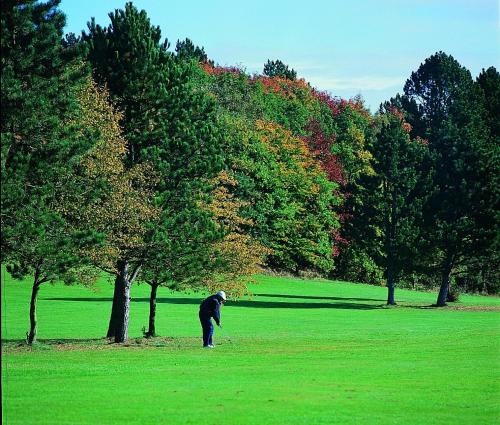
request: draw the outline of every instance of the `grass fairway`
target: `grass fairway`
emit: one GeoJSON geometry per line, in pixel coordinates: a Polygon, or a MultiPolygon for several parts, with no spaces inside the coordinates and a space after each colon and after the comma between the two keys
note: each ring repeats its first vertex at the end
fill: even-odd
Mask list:
{"type": "Polygon", "coordinates": [[[465,296],[453,307],[441,309],[428,308],[435,300],[435,294],[396,290],[399,307],[385,308],[385,288],[323,281],[308,281],[283,278],[260,277],[252,299],[229,303],[223,308],[222,319],[226,332],[215,329],[215,350],[202,350],[197,310],[202,294],[173,294],[160,288],[156,330],[165,337],[146,342],[140,337],[142,327],[147,324],[149,286],[133,286],[129,344],[116,346],[103,339],[111,306],[112,286],[102,281],[97,292],[80,287],[42,286],[39,296],[39,344],[31,350],[19,345],[28,327],[29,285],[13,281],[3,272],[2,281],[2,387],[4,424],[98,424],[260,424],[498,424],[500,420],[500,298],[465,296]]]}

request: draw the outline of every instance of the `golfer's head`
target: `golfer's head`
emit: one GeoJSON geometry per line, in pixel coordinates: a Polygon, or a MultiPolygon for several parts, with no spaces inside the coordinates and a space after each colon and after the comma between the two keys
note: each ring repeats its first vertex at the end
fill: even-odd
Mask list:
{"type": "Polygon", "coordinates": [[[227,300],[226,295],[224,291],[218,291],[220,292],[216,292],[218,293],[216,294],[222,304],[224,304],[226,301],[227,300]]]}

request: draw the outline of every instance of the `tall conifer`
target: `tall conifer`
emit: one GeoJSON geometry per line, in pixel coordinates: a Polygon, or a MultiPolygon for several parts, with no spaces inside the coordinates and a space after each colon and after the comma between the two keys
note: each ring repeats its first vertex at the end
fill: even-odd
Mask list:
{"type": "Polygon", "coordinates": [[[423,134],[418,134],[429,141],[429,148],[435,159],[433,163],[434,173],[432,194],[424,208],[427,228],[425,234],[430,247],[434,247],[441,275],[441,284],[437,302],[438,306],[445,306],[450,283],[450,276],[455,268],[461,264],[466,257],[481,249],[481,245],[484,241],[485,223],[483,219],[485,210],[484,191],[485,168],[483,159],[487,140],[487,131],[483,119],[483,105],[479,89],[474,83],[468,70],[463,67],[452,57],[442,52],[438,52],[427,59],[407,81],[404,88],[405,96],[417,105],[415,116],[419,123],[424,126],[423,134]]]}

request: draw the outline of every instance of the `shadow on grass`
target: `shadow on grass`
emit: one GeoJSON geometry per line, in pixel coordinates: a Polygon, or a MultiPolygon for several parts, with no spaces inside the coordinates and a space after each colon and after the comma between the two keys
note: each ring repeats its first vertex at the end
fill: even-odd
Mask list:
{"type": "MultiPolygon", "coordinates": [[[[230,307],[273,308],[310,309],[348,309],[367,310],[380,309],[381,305],[375,305],[358,303],[344,302],[334,302],[330,303],[322,302],[313,303],[297,302],[281,302],[269,301],[247,300],[239,301],[228,301],[226,305],[230,307]]],[[[111,302],[113,298],[107,297],[88,297],[78,298],[56,297],[54,298],[43,298],[43,300],[79,302],[111,302]]],[[[199,305],[202,299],[184,298],[157,298],[157,304],[199,305]]],[[[145,302],[149,303],[149,298],[132,298],[130,302],[145,302]]]]}
{"type": "Polygon", "coordinates": [[[295,295],[281,294],[274,294],[256,293],[255,296],[270,297],[283,298],[300,299],[323,300],[330,300],[363,301],[373,301],[384,302],[387,300],[383,299],[359,298],[340,297],[322,296],[295,295]]]}

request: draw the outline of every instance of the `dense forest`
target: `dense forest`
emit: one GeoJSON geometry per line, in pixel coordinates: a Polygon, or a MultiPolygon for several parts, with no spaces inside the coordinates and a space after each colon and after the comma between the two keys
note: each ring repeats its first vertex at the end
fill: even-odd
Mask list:
{"type": "Polygon", "coordinates": [[[105,28],[91,19],[82,35],[64,34],[65,18],[57,0],[42,2],[4,0],[1,6],[1,184],[2,263],[14,278],[32,277],[30,344],[36,339],[36,299],[41,284],[57,281],[89,285],[104,272],[113,278],[115,291],[107,335],[118,342],[126,340],[132,282],[140,281],[151,285],[151,317],[148,335],[153,336],[156,290],[161,286],[176,290],[224,289],[232,296],[244,295],[248,279],[259,270],[388,286],[387,304],[396,304],[395,287],[437,290],[437,307],[457,299],[459,292],[499,293],[499,207],[500,73],[492,66],[475,78],[452,56],[440,51],[426,59],[408,78],[402,90],[372,114],[360,98],[343,99],[313,87],[280,59],[271,58],[263,66],[263,74],[249,74],[242,68],[217,66],[204,50],[189,39],[177,41],[174,48],[145,13],[130,3],[110,14],[111,23],[105,28]]]}

